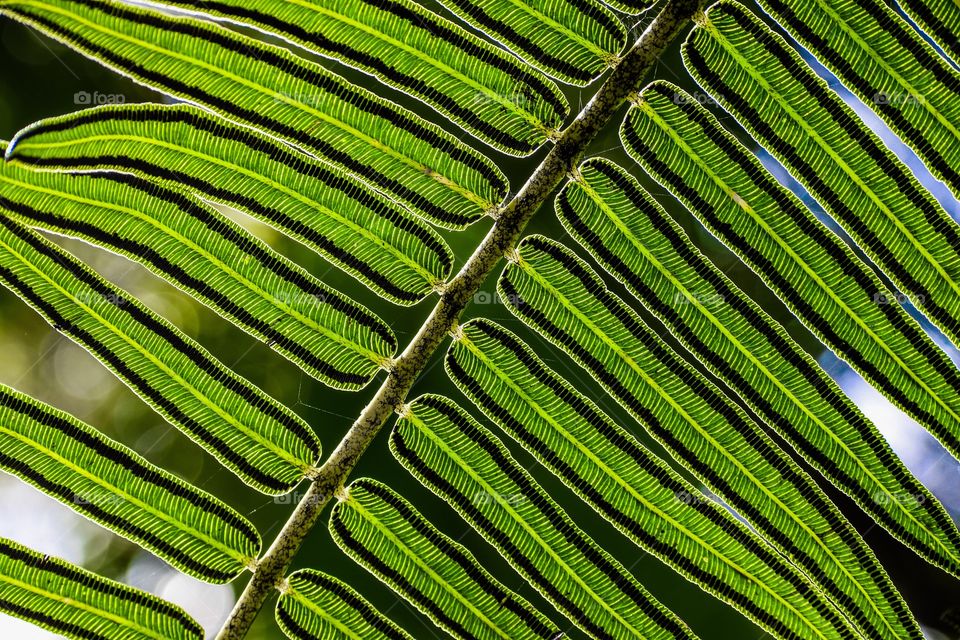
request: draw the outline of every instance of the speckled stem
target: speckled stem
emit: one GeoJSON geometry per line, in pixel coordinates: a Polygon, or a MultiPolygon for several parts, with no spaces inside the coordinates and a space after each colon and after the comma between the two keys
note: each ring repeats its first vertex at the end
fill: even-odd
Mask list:
{"type": "Polygon", "coordinates": [[[502,206],[490,231],[461,270],[447,286],[425,324],[394,363],[385,381],[316,475],[308,491],[257,566],[252,577],[218,635],[218,640],[240,640],[244,638],[269,594],[279,587],[290,564],[327,503],[344,484],[354,466],[392,413],[402,406],[410,389],[437,349],[454,327],[467,304],[507,252],[513,248],[528,221],[578,163],[586,149],[631,93],[639,89],[640,82],[662,53],[700,8],[700,0],[668,0],[658,15],[612,72],[592,99],[558,139],[552,149],[519,192],[502,206]]]}

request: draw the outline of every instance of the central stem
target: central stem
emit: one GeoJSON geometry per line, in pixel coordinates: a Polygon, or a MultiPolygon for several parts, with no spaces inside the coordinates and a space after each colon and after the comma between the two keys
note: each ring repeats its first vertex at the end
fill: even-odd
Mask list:
{"type": "Polygon", "coordinates": [[[661,11],[615,68],[588,104],[559,137],[555,145],[519,192],[500,208],[493,226],[474,253],[446,288],[424,325],[395,362],[382,385],[312,480],[308,491],[255,569],[252,577],[218,635],[218,640],[243,640],[270,592],[279,587],[290,564],[327,503],[344,484],[351,471],[391,414],[401,407],[415,381],[458,320],[464,309],[507,251],[512,249],[532,216],[554,191],[564,177],[574,169],[587,148],[631,93],[637,90],[642,79],[667,47],[700,7],[700,0],[668,0],[661,11]]]}

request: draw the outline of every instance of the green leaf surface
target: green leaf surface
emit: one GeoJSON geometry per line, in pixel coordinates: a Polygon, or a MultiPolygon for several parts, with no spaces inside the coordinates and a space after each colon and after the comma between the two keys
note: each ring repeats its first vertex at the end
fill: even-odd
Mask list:
{"type": "Polygon", "coordinates": [[[382,483],[364,478],[352,482],[345,491],[346,495],[334,506],[330,519],[330,531],[335,541],[347,554],[421,611],[450,635],[461,640],[551,640],[558,637],[558,629],[525,600],[505,587],[480,566],[468,550],[439,531],[405,500],[382,483]]]}
{"type": "Polygon", "coordinates": [[[909,472],[874,425],[788,333],[697,250],[680,227],[627,171],[608,161],[593,158],[580,166],[577,180],[569,182],[558,195],[556,210],[567,231],[662,321],[684,346],[716,375],[762,419],[840,489],[852,497],[873,518],[932,563],[957,575],[960,571],[960,531],[941,505],[909,472]]]}
{"type": "Polygon", "coordinates": [[[223,583],[229,581],[251,566],[260,550],[261,540],[254,526],[224,503],[150,463],[130,449],[102,435],[95,429],[71,416],[0,384],[0,468],[21,478],[67,506],[154,553],[182,571],[207,581],[223,583]]]}
{"type": "Polygon", "coordinates": [[[502,43],[525,61],[561,81],[579,86],[586,85],[615,63],[626,44],[626,29],[615,13],[596,0],[439,0],[443,5],[474,27],[502,43]]]}
{"type": "MultiPolygon", "coordinates": [[[[916,152],[933,174],[947,185],[955,196],[960,198],[960,73],[929,46],[898,14],[878,0],[761,0],[760,4],[867,105],[873,109],[895,133],[916,152]]],[[[954,40],[960,40],[960,31],[955,31],[954,40]]]]}
{"type": "Polygon", "coordinates": [[[911,614],[870,549],[813,481],[736,405],[665,344],[624,302],[612,294],[585,262],[563,246],[540,236],[530,236],[521,243],[515,260],[505,270],[498,283],[501,296],[508,309],[577,361],[672,454],[809,576],[851,620],[866,638],[895,640],[923,638],[911,614]]]}
{"type": "Polygon", "coordinates": [[[8,147],[7,156],[36,168],[64,170],[118,170],[169,181],[215,201],[239,209],[302,242],[385,297],[399,304],[412,305],[434,290],[449,276],[453,261],[452,252],[441,237],[423,221],[356,180],[273,139],[245,127],[233,126],[208,112],[192,106],[131,105],[99,108],[41,121],[20,132],[8,147]]]}
{"type": "Polygon", "coordinates": [[[0,538],[0,611],[33,623],[59,635],[79,640],[202,640],[205,631],[180,608],[143,591],[101,577],[65,561],[38,553],[9,540],[0,538]]]}
{"type": "Polygon", "coordinates": [[[383,82],[423,101],[484,142],[513,155],[527,155],[551,137],[569,113],[569,105],[555,84],[506,52],[410,0],[224,0],[214,3],[203,0],[163,0],[163,4],[251,26],[373,75],[383,82]]]}
{"type": "Polygon", "coordinates": [[[306,569],[295,572],[287,577],[276,606],[276,619],[284,633],[293,640],[413,640],[410,636],[379,612],[348,585],[337,579],[312,569],[306,569]]]}
{"type": "Polygon", "coordinates": [[[158,412],[251,486],[268,493],[282,493],[293,488],[314,466],[321,454],[318,438],[300,417],[230,370],[191,339],[121,289],[112,286],[70,254],[7,215],[7,202],[0,196],[0,282],[43,316],[53,327],[88,350],[158,412]]]}
{"type": "Polygon", "coordinates": [[[629,539],[717,598],[729,603],[776,638],[859,637],[817,588],[796,568],[722,506],[701,493],[538,358],[518,337],[488,320],[477,319],[462,326],[446,357],[447,372],[461,390],[494,422],[629,539]]]}
{"type": "Polygon", "coordinates": [[[111,0],[2,0],[0,12],[34,28],[121,73],[172,96],[204,106],[226,117],[262,129],[357,176],[429,219],[454,228],[463,227],[495,208],[507,193],[507,183],[497,168],[487,159],[435,125],[286,50],[193,18],[179,17],[111,0]]]}
{"type": "MultiPolygon", "coordinates": [[[[773,32],[742,5],[724,0],[710,8],[703,23],[692,31],[683,46],[684,63],[696,80],[709,91],[825,207],[879,268],[890,277],[901,293],[915,302],[915,306],[960,346],[960,228],[909,170],[777,33],[773,32]]],[[[943,143],[957,153],[957,137],[943,143]]],[[[928,125],[923,126],[925,134],[938,135],[928,125]]],[[[941,104],[941,109],[960,109],[941,104]]]]}
{"type": "Polygon", "coordinates": [[[955,0],[897,0],[898,4],[908,16],[950,56],[955,63],[960,64],[960,39],[957,35],[960,31],[960,9],[955,0]]]}
{"type": "Polygon", "coordinates": [[[27,169],[9,160],[0,166],[0,194],[14,217],[25,224],[86,240],[132,259],[187,292],[247,332],[265,342],[313,376],[337,388],[358,389],[366,385],[396,350],[396,339],[388,326],[371,312],[332,289],[199,200],[183,192],[127,174],[107,173],[69,174],[27,169]]]}
{"type": "Polygon", "coordinates": [[[620,133],[628,152],[656,179],[676,195],[701,222],[749,265],[811,331],[894,403],[933,433],[955,456],[960,456],[960,372],[894,299],[893,295],[838,237],[825,228],[805,206],[764,169],[760,162],[716,121],[708,111],[675,86],[657,81],[642,91],[640,105],[630,110],[620,133]]]}
{"type": "Polygon", "coordinates": [[[450,399],[426,394],[407,404],[389,439],[393,455],[419,480],[447,502],[511,563],[547,600],[592,639],[618,638],[679,639],[696,637],[687,626],[643,588],[623,566],[582,531],[511,455],[505,446],[450,399]]]}

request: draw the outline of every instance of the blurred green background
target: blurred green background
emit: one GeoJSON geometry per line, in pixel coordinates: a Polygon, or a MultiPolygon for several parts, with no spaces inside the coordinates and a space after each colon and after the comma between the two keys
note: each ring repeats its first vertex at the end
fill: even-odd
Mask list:
{"type": "MultiPolygon", "coordinates": [[[[0,288],[0,381],[74,414],[153,461],[228,502],[255,523],[267,544],[281,527],[303,489],[276,500],[249,489],[158,416],[86,352],[51,329],[27,306],[0,288]]],[[[383,374],[359,394],[331,391],[223,320],[131,262],[75,241],[60,239],[61,244],[187,332],[228,365],[301,414],[322,438],[325,452],[331,451],[383,378],[383,374]]],[[[44,552],[62,556],[100,573],[149,590],[183,605],[211,632],[216,630],[246,579],[229,586],[210,586],[180,575],[131,544],[102,530],[10,476],[0,478],[0,533],[44,552]]],[[[74,97],[77,92],[108,94],[127,102],[160,101],[164,98],[7,19],[0,19],[0,138],[7,139],[31,121],[80,109],[74,97]]],[[[684,225],[701,248],[780,320],[845,386],[882,428],[911,466],[957,516],[960,495],[960,467],[907,418],[889,406],[827,352],[787,312],[755,276],[624,156],[612,127],[591,149],[629,168],[684,225]]],[[[687,621],[703,640],[764,638],[765,633],[628,542],[510,441],[508,446],[588,533],[618,557],[650,591],[687,621]]],[[[932,638],[960,638],[960,584],[917,559],[830,487],[825,486],[878,554],[932,638]]],[[[581,637],[445,504],[411,478],[388,453],[385,429],[352,476],[372,475],[398,490],[450,535],[468,546],[489,571],[552,616],[573,637],[581,637]]],[[[420,639],[442,637],[434,627],[339,551],[323,526],[315,528],[296,561],[296,567],[316,567],[348,581],[380,609],[420,639]]],[[[384,302],[313,254],[275,232],[238,214],[237,220],[329,284],[369,306],[391,324],[402,345],[409,341],[432,307],[434,299],[403,311],[384,302]]],[[[525,338],[544,359],[655,450],[661,449],[569,359],[552,351],[496,301],[491,280],[467,310],[467,315],[493,318],[525,338]]],[[[425,392],[448,394],[480,417],[447,379],[437,357],[413,390],[411,398],[425,392]]],[[[322,61],[326,66],[436,121],[434,116],[412,100],[338,64],[322,61]]],[[[520,161],[488,150],[517,189],[545,152],[520,161]]],[[[462,233],[444,233],[462,263],[490,227],[487,220],[462,233]]],[[[702,94],[684,72],[675,46],[658,64],[656,74],[702,94]]],[[[9,619],[0,619],[1,638],[45,638],[49,634],[9,619]]],[[[566,238],[548,205],[533,222],[528,232],[566,238]]],[[[282,637],[266,609],[250,637],[257,640],[282,637]]],[[[567,93],[576,110],[596,87],[567,93]]],[[[638,308],[664,336],[665,329],[638,308]]]]}

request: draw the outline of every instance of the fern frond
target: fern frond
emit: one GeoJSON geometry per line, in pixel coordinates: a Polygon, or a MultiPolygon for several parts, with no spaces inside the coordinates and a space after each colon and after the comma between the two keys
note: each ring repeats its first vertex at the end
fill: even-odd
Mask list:
{"type": "Polygon", "coordinates": [[[409,635],[380,613],[348,585],[337,579],[312,569],[306,569],[295,572],[287,577],[276,606],[276,618],[280,627],[291,640],[413,640],[409,635]]]}
{"type": "Polygon", "coordinates": [[[587,503],[629,539],[714,596],[733,605],[770,634],[781,639],[801,637],[859,637],[817,588],[796,568],[722,506],[702,494],[539,359],[529,348],[508,330],[480,318],[464,324],[446,356],[446,367],[453,381],[485,413],[587,503]]]}
{"type": "Polygon", "coordinates": [[[442,4],[472,26],[501,42],[525,61],[553,77],[570,84],[584,86],[615,64],[626,43],[626,30],[615,14],[597,0],[439,0],[442,4]]]}
{"type": "Polygon", "coordinates": [[[416,212],[442,225],[461,228],[497,206],[507,192],[507,181],[490,161],[435,125],[286,50],[228,30],[214,24],[109,0],[5,0],[0,6],[1,13],[30,26],[137,81],[178,98],[204,106],[230,119],[250,124],[337,165],[392,196],[416,212]]]}
{"type": "Polygon", "coordinates": [[[65,561],[32,551],[12,541],[0,538],[0,610],[61,635],[78,640],[201,640],[204,636],[203,629],[180,608],[143,591],[103,578],[65,561]]]}
{"type": "Polygon", "coordinates": [[[327,286],[204,203],[182,192],[132,175],[112,173],[67,174],[27,169],[12,160],[0,165],[0,194],[14,217],[25,224],[80,238],[107,248],[140,263],[188,293],[252,335],[264,341],[313,376],[337,388],[361,389],[394,353],[397,341],[389,327],[373,313],[327,286]]]}
{"type": "Polygon", "coordinates": [[[60,332],[88,350],[158,412],[250,485],[270,494],[288,491],[313,469],[321,453],[319,440],[307,424],[297,415],[224,366],[190,338],[123,291],[111,285],[71,255],[28,228],[7,217],[5,200],[0,196],[0,282],[35,309],[60,332]]]}
{"type": "Polygon", "coordinates": [[[249,567],[259,552],[262,541],[253,525],[224,503],[155,466],[128,448],[107,438],[91,427],[71,416],[0,384],[0,468],[19,477],[76,511],[142,546],[186,573],[211,582],[227,582],[249,567]]]}
{"type": "Polygon", "coordinates": [[[459,640],[548,640],[558,637],[558,629],[524,599],[507,589],[480,566],[470,552],[435,528],[403,498],[381,483],[366,477],[351,483],[346,489],[346,496],[334,506],[330,518],[330,532],[336,542],[347,554],[429,617],[439,626],[459,640]]]}
{"type": "MultiPolygon", "coordinates": [[[[723,0],[709,9],[703,25],[692,30],[682,49],[686,66],[701,85],[707,88],[797,179],[843,227],[871,259],[919,309],[960,346],[960,229],[914,175],[782,39],[739,3],[723,0]]],[[[956,152],[960,136],[943,142],[956,152]]],[[[927,124],[925,133],[936,135],[927,124]]]]}
{"type": "MultiPolygon", "coordinates": [[[[934,175],[944,182],[956,197],[960,197],[960,73],[938,54],[894,11],[878,0],[845,0],[841,2],[784,0],[761,0],[760,4],[864,102],[870,107],[917,153],[934,175]]],[[[960,39],[956,32],[953,39],[960,39]]]]}
{"type": "Polygon", "coordinates": [[[960,456],[960,372],[894,299],[893,295],[839,238],[822,225],[806,207],[767,172],[753,154],[737,142],[708,111],[675,86],[657,81],[642,91],[640,105],[629,112],[620,134],[629,153],[767,282],[770,287],[808,328],[893,402],[935,435],[956,456],[960,456]]]}
{"type": "Polygon", "coordinates": [[[827,478],[853,498],[872,517],[931,562],[955,574],[960,573],[960,531],[941,505],[909,472],[877,429],[791,336],[695,248],[681,228],[625,170],[610,162],[593,158],[580,166],[578,180],[569,182],[558,196],[556,210],[566,229],[676,335],[686,348],[719,378],[827,478]]]}
{"type": "Polygon", "coordinates": [[[643,588],[630,573],[590,538],[561,509],[494,436],[448,398],[425,394],[410,403],[391,433],[390,446],[395,457],[424,484],[453,507],[529,581],[553,605],[592,638],[661,638],[666,639],[695,638],[687,626],[643,588]]]}
{"type": "Polygon", "coordinates": [[[433,291],[449,276],[453,261],[452,252],[442,238],[423,221],[356,180],[335,171],[333,167],[299,153],[284,144],[245,127],[233,126],[208,112],[192,106],[131,105],[99,108],[41,121],[18,133],[8,147],[7,156],[35,168],[66,170],[117,170],[168,181],[203,195],[207,199],[237,208],[302,242],[391,301],[405,305],[414,304],[433,291]]]}
{"type": "Polygon", "coordinates": [[[543,143],[561,126],[569,111],[569,105],[556,85],[508,53],[410,0],[301,0],[280,2],[269,0],[224,0],[215,4],[201,0],[162,0],[163,4],[248,25],[374,75],[383,82],[420,99],[481,140],[506,153],[525,156],[543,143]]]}
{"type": "Polygon", "coordinates": [[[922,637],[917,624],[870,549],[813,481],[749,419],[745,413],[673,351],[621,300],[612,294],[587,264],[563,246],[540,236],[529,236],[520,245],[517,259],[504,270],[498,285],[502,299],[513,313],[571,356],[681,462],[818,584],[866,637],[893,640],[922,637]]]}
{"type": "MultiPolygon", "coordinates": [[[[267,549],[244,516],[70,416],[0,385],[0,471],[8,471],[192,576],[221,584],[250,569],[252,576],[216,637],[245,640],[266,601],[279,592],[275,621],[291,640],[413,640],[342,579],[309,569],[286,575],[332,499],[328,533],[339,550],[436,626],[436,633],[462,640],[697,639],[608,549],[580,529],[502,442],[453,400],[430,394],[406,401],[449,337],[446,373],[471,401],[629,541],[744,615],[777,640],[923,640],[920,627],[870,548],[805,470],[812,465],[926,560],[960,577],[960,534],[941,505],[912,477],[871,423],[778,323],[722,274],[627,171],[605,160],[581,161],[627,104],[633,104],[619,133],[624,146],[748,264],[807,326],[960,457],[960,372],[887,288],[890,281],[960,347],[960,225],[795,52],[804,43],[878,112],[958,196],[960,189],[960,74],[880,0],[757,0],[774,17],[722,0],[705,13],[703,0],[663,0],[655,16],[639,16],[653,0],[0,0],[0,14],[164,95],[172,105],[110,106],[40,121],[0,148],[0,283],[97,358],[150,405],[256,490],[279,495],[308,478],[306,492],[267,549]],[[317,434],[293,412],[223,366],[198,344],[54,243],[43,232],[83,240],[138,263],[333,389],[357,391],[377,378],[378,388],[323,463],[317,434]],[[873,263],[807,210],[691,97],[663,82],[638,90],[681,32],[685,66],[836,218],[873,263]],[[406,306],[431,305],[420,327],[372,311],[285,257],[231,219],[230,209],[265,222],[356,279],[353,292],[406,306]],[[438,506],[436,526],[390,487],[367,477],[348,484],[386,422],[397,414],[389,449],[438,506]],[[496,282],[500,302],[565,361],[571,376],[555,373],[518,337],[487,319],[461,323],[463,312],[503,258],[508,264],[496,282]],[[555,207],[566,230],[629,293],[621,300],[574,250],[525,228],[566,178],[555,207]],[[574,387],[577,371],[667,450],[673,467],[574,387]],[[450,534],[461,516],[489,546],[492,574],[450,534]],[[797,451],[792,458],[758,422],[764,422],[797,451]],[[505,172],[531,166],[512,193],[505,172]],[[776,19],[797,36],[783,39],[764,25],[776,19]],[[499,168],[483,145],[517,158],[499,168]],[[460,261],[451,248],[484,236],[460,261]],[[454,234],[487,216],[490,229],[454,234]],[[401,352],[391,325],[412,336],[401,352]],[[581,112],[567,123],[579,87],[581,112]]],[[[199,640],[204,630],[172,605],[0,540],[0,609],[70,636],[111,640],[199,640]]],[[[923,29],[955,10],[935,0],[921,8],[923,29]]]]}

